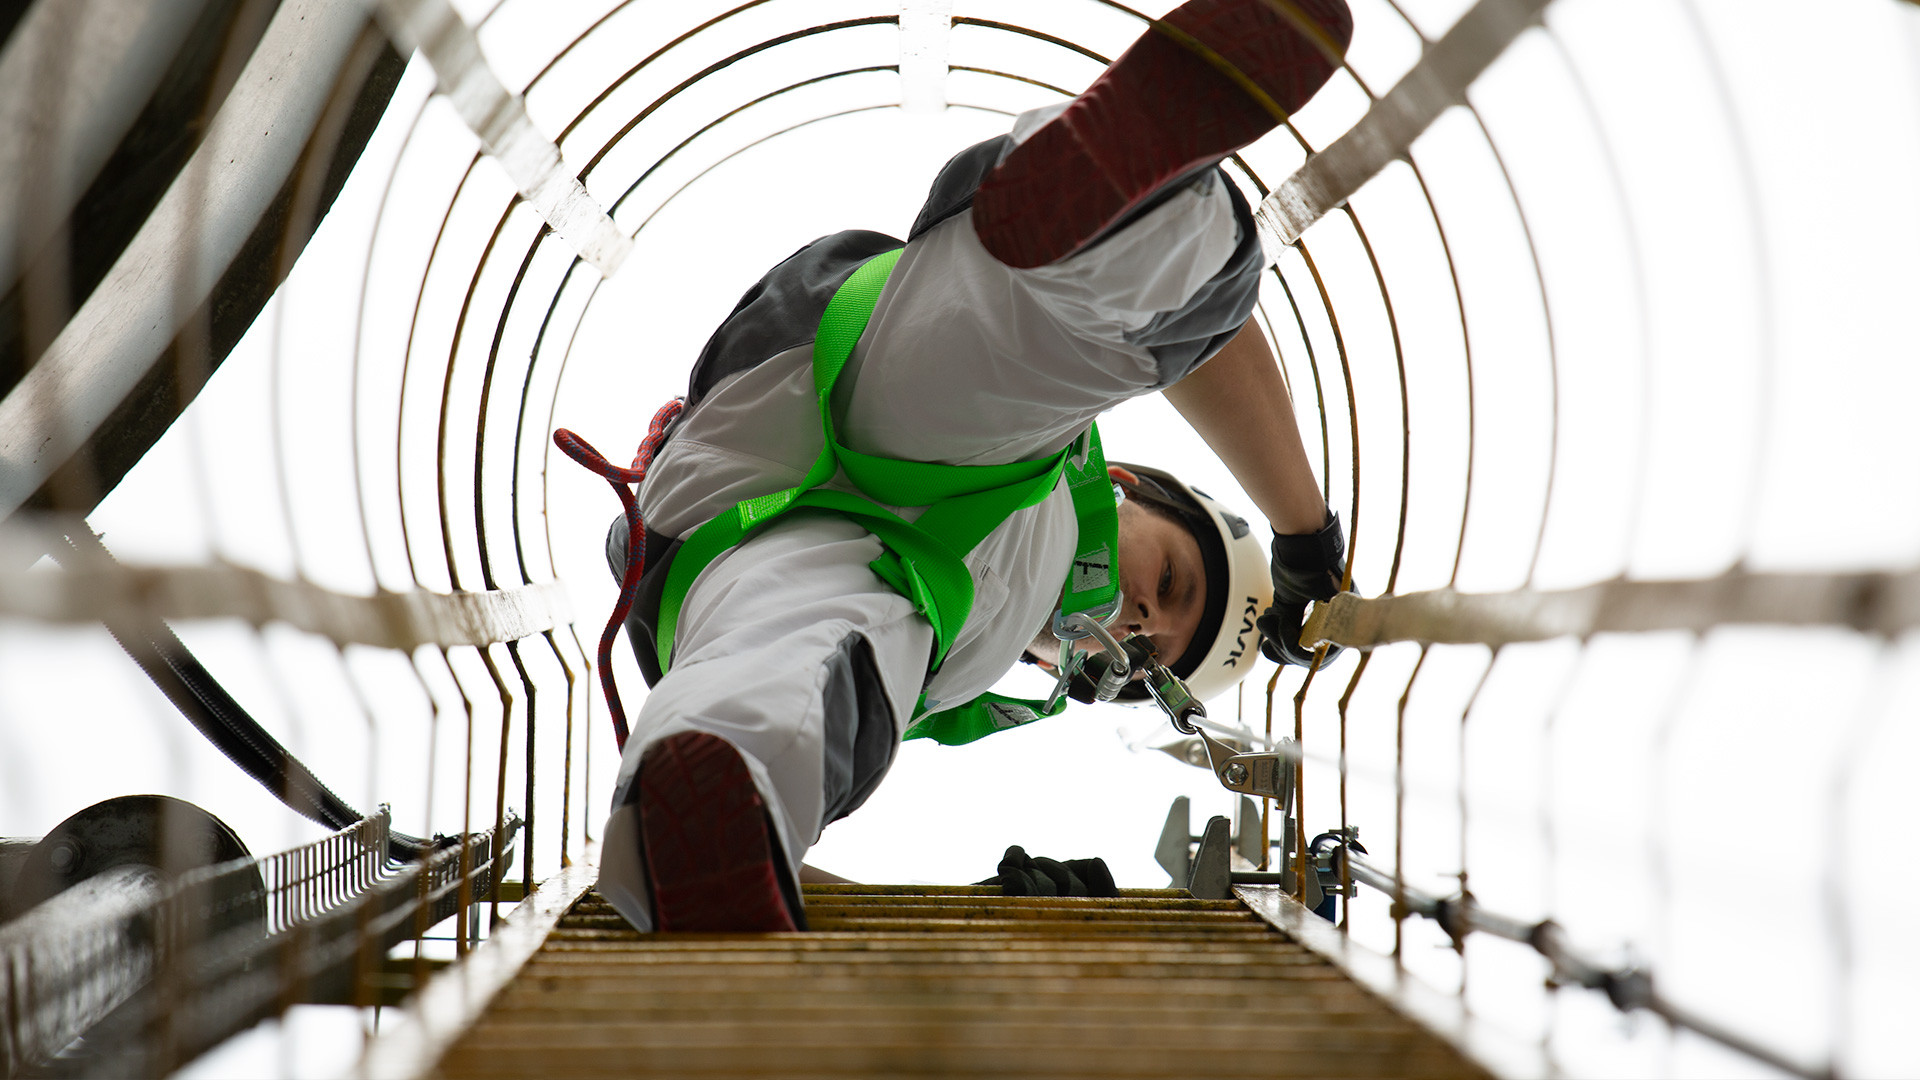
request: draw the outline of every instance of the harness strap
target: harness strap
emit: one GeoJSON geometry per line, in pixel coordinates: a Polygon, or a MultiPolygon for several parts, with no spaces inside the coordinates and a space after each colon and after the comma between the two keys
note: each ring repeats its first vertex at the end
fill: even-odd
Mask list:
{"type": "Polygon", "coordinates": [[[946,746],[963,745],[995,733],[1059,714],[1066,709],[1068,700],[1063,696],[1049,707],[1044,700],[1019,698],[988,692],[962,705],[920,716],[903,734],[903,740],[929,739],[946,746]]]}
{"type": "Polygon", "coordinates": [[[887,551],[868,565],[891,587],[912,601],[936,631],[935,669],[943,662],[967,617],[974,599],[972,578],[962,559],[1012,513],[1043,501],[1055,487],[1073,448],[1044,459],[1000,465],[961,466],[890,459],[853,451],[839,442],[831,408],[833,390],[901,253],[897,250],[878,255],[857,269],[832,297],[821,319],[813,350],[813,374],[823,435],[822,451],[797,486],[743,501],[689,535],[667,572],[659,613],[657,647],[662,671],[668,670],[679,612],[692,581],[712,560],[776,518],[794,511],[832,512],[856,521],[882,541],[887,551]],[[818,488],[841,471],[867,497],[818,488]],[[912,524],[878,503],[929,508],[912,524]]]}
{"type": "MultiPolygon", "coordinates": [[[[774,520],[791,513],[831,513],[854,521],[878,538],[886,550],[868,566],[928,619],[936,635],[931,670],[939,670],[972,610],[975,588],[963,558],[1013,514],[1044,501],[1066,476],[1079,530],[1074,562],[1061,591],[1061,614],[1087,611],[1104,620],[1118,609],[1116,502],[1096,426],[1060,452],[1044,459],[989,466],[962,466],[892,459],[853,451],[839,442],[831,408],[834,387],[866,326],[901,250],[874,257],[857,269],[831,298],[821,319],[814,344],[812,370],[823,437],[821,452],[796,486],[742,501],[699,527],[684,542],[666,572],[657,620],[656,650],[661,672],[669,669],[679,614],[694,579],[716,558],[774,520]],[[842,471],[860,494],[821,488],[842,471]],[[927,508],[911,523],[881,504],[927,508]]],[[[927,715],[924,694],[906,738],[930,738],[954,746],[1064,710],[1064,699],[1051,704],[989,693],[956,707],[927,715]]]]}

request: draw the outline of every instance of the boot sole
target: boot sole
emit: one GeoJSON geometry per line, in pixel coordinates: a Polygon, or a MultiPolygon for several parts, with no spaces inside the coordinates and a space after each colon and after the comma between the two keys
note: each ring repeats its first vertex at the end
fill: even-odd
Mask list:
{"type": "MultiPolygon", "coordinates": [[[[1061,114],[1013,150],[980,185],[973,201],[974,227],[985,248],[1005,265],[1025,269],[1051,264],[1086,246],[1167,183],[1219,161],[1280,123],[1267,106],[1187,47],[1150,29],[1061,114]]],[[[1253,82],[1287,115],[1304,105],[1335,70],[1317,45],[1270,5],[1287,2],[1320,25],[1343,51],[1351,35],[1351,19],[1342,0],[1191,0],[1166,16],[1165,22],[1204,44],[1253,82]]]]}
{"type": "Polygon", "coordinates": [[[789,931],[799,929],[784,897],[766,808],[738,751],[719,736],[690,732],[672,736],[648,749],[640,774],[639,818],[657,928],[662,931],[717,931],[750,932],[789,931]]]}

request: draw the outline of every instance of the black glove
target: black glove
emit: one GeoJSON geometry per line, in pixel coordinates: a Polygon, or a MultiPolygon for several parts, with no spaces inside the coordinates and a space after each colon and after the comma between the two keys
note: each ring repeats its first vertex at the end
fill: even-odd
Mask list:
{"type": "Polygon", "coordinates": [[[1071,896],[1116,897],[1118,892],[1110,872],[1101,858],[1058,861],[1046,858],[1032,858],[1018,845],[1008,847],[998,868],[999,875],[976,884],[1000,886],[1006,896],[1071,896]]]}
{"type": "MultiPolygon", "coordinates": [[[[1271,571],[1276,601],[1255,620],[1262,635],[1262,653],[1277,663],[1311,666],[1315,650],[1298,642],[1308,602],[1329,600],[1339,591],[1346,569],[1344,535],[1338,518],[1329,510],[1324,526],[1315,533],[1300,535],[1275,535],[1272,545],[1271,571]]],[[[1339,646],[1329,646],[1324,663],[1332,660],[1341,650],[1339,646]]]]}

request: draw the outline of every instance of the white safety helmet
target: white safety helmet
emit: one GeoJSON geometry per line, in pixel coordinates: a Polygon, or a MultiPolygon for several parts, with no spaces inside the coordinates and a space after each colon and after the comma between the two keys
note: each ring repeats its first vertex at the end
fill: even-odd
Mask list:
{"type": "MultiPolygon", "coordinates": [[[[1198,542],[1207,579],[1208,598],[1194,636],[1183,656],[1161,658],[1184,681],[1195,698],[1205,702],[1226,692],[1251,673],[1260,654],[1261,636],[1254,619],[1274,602],[1268,548],[1256,537],[1245,519],[1204,492],[1159,469],[1121,462],[1110,462],[1138,477],[1138,483],[1119,482],[1131,498],[1163,509],[1187,525],[1198,542]]],[[[1119,693],[1119,701],[1147,700],[1144,684],[1135,680],[1119,693]]]]}

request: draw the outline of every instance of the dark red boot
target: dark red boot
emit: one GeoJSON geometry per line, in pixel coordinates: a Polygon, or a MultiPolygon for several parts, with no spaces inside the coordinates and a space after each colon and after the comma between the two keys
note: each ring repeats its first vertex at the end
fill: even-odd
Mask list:
{"type": "Polygon", "coordinates": [[[792,931],[800,928],[783,889],[781,861],[764,804],[740,755],[728,742],[710,733],[688,732],[668,737],[647,750],[640,772],[639,818],[645,861],[651,885],[656,928],[663,931],[792,931]]]}
{"type": "Polygon", "coordinates": [[[1326,51],[1343,54],[1351,36],[1351,16],[1342,0],[1189,0],[1141,37],[1062,113],[1013,150],[978,187],[973,203],[974,227],[986,250],[1008,266],[1027,269],[1052,263],[1081,249],[1170,181],[1218,161],[1269,131],[1309,100],[1334,72],[1326,51]],[[1309,21],[1319,32],[1303,35],[1295,19],[1309,21]],[[1221,72],[1220,65],[1231,67],[1243,80],[1221,72]]]}

